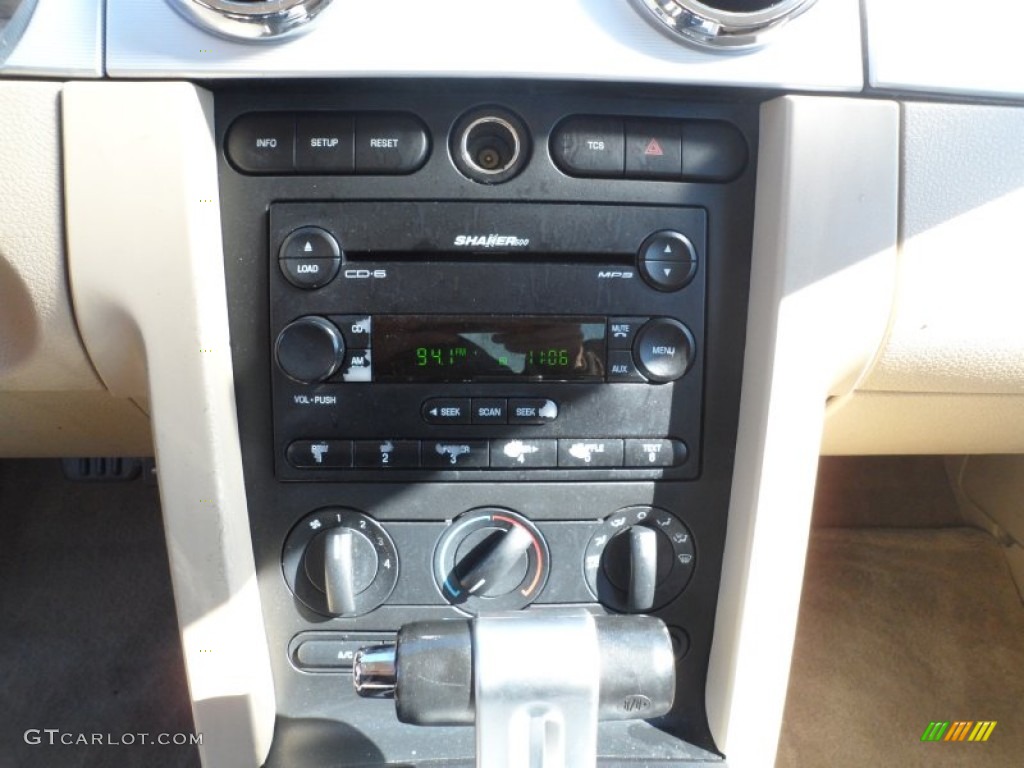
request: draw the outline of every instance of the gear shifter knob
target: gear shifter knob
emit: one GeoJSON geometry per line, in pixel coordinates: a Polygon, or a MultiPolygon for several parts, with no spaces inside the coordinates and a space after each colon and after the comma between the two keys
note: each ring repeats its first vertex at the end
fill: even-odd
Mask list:
{"type": "Polygon", "coordinates": [[[547,691],[555,699],[573,661],[585,666],[584,675],[593,678],[596,695],[597,720],[650,719],[667,713],[673,705],[675,690],[674,654],[668,630],[659,619],[648,616],[593,616],[583,613],[517,613],[482,615],[472,620],[418,622],[402,626],[395,646],[377,646],[361,650],[355,657],[353,682],[360,696],[369,697],[396,694],[396,707],[399,720],[417,725],[458,725],[479,722],[480,695],[508,696],[497,690],[487,689],[491,659],[499,658],[505,677],[521,681],[530,691],[528,698],[543,700],[547,691]],[[536,672],[553,666],[566,673],[532,681],[536,672]],[[593,646],[598,664],[587,665],[583,645],[593,646]],[[529,638],[547,637],[551,644],[530,643],[529,638]]]}

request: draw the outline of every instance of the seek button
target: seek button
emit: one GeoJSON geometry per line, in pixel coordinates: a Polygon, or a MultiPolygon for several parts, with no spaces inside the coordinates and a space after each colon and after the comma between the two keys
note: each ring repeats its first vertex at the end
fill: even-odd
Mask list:
{"type": "Polygon", "coordinates": [[[559,409],[557,403],[548,399],[511,399],[509,403],[509,424],[534,425],[545,424],[554,421],[558,416],[559,409]]]}
{"type": "Polygon", "coordinates": [[[447,425],[454,424],[470,424],[471,407],[469,398],[433,398],[425,402],[422,407],[422,417],[427,423],[447,425]]]}

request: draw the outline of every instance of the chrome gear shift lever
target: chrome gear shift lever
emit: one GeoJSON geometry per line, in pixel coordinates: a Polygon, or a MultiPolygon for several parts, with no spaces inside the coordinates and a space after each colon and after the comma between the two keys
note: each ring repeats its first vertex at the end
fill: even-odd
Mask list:
{"type": "Polygon", "coordinates": [[[418,725],[476,725],[477,764],[489,768],[591,768],[596,765],[598,721],[654,718],[671,710],[675,689],[674,655],[668,631],[660,620],[646,616],[594,616],[584,611],[543,611],[482,615],[470,620],[421,622],[403,626],[394,645],[363,649],[356,655],[353,680],[360,696],[395,696],[398,720],[418,725]]]}

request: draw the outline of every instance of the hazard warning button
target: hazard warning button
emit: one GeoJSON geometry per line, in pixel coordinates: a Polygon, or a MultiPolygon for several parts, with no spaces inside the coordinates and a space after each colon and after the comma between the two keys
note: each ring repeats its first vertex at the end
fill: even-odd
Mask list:
{"type": "Polygon", "coordinates": [[[625,174],[627,178],[672,179],[679,180],[682,172],[681,127],[680,122],[670,121],[645,120],[641,121],[628,121],[626,125],[625,166],[625,174]]]}

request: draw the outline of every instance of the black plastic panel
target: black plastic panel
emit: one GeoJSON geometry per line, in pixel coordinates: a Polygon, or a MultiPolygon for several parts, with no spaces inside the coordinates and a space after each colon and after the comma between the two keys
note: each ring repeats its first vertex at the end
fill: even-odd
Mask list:
{"type": "Polygon", "coordinates": [[[271,207],[269,252],[275,253],[294,231],[316,226],[334,234],[348,255],[336,281],[313,292],[293,287],[270,260],[271,337],[297,318],[312,315],[380,318],[459,315],[480,326],[505,323],[516,316],[549,317],[554,326],[571,316],[626,317],[647,314],[681,321],[698,341],[686,375],[670,384],[532,381],[412,382],[405,383],[332,381],[310,386],[297,383],[274,368],[274,403],[277,477],[290,480],[427,480],[494,481],[508,475],[475,463],[464,471],[460,463],[427,472],[394,468],[366,470],[290,466],[283,458],[295,440],[450,440],[464,443],[500,438],[675,438],[689,446],[685,464],[665,470],[593,468],[523,470],[519,479],[544,480],[644,478],[696,478],[700,468],[705,266],[714,251],[705,246],[707,218],[704,208],[562,204],[408,202],[276,204],[271,207]],[[421,415],[422,405],[435,398],[547,398],[559,405],[558,418],[544,425],[427,424],[421,415]],[[649,286],[634,266],[639,249],[653,232],[679,230],[694,244],[697,258],[696,276],[685,288],[668,294],[649,286]],[[454,244],[473,235],[488,239],[495,234],[525,245],[458,247],[454,244]]]}
{"type": "Polygon", "coordinates": [[[669,513],[693,536],[692,574],[683,592],[656,612],[681,639],[676,704],[669,715],[651,723],[601,725],[601,765],[674,764],[717,759],[705,712],[705,685],[717,600],[737,426],[748,287],[758,104],[748,97],[646,87],[551,83],[413,81],[224,86],[216,95],[218,139],[239,115],[257,112],[405,112],[423,121],[433,150],[422,169],[404,177],[242,175],[221,158],[221,199],[236,389],[250,519],[275,682],[279,726],[267,766],[471,764],[474,748],[472,728],[421,728],[398,723],[392,702],[356,699],[346,673],[300,671],[294,663],[294,637],[316,631],[388,633],[413,620],[465,616],[444,601],[431,573],[435,545],[459,514],[485,507],[512,510],[534,522],[548,544],[552,569],[536,605],[581,605],[605,613],[585,583],[584,557],[595,532],[622,510],[647,505],[669,513]],[[276,331],[296,316],[333,313],[661,316],[679,319],[692,330],[698,353],[687,375],[673,384],[549,382],[298,385],[277,373],[271,355],[276,331]],[[284,460],[289,435],[345,441],[392,433],[397,438],[528,436],[539,439],[593,437],[685,439],[689,457],[678,468],[423,472],[331,474],[311,483],[284,460]],[[745,171],[728,183],[572,178],[559,171],[548,154],[552,131],[565,117],[577,115],[614,115],[624,120],[721,121],[736,127],[752,153],[745,171]],[[378,521],[393,539],[401,561],[398,583],[386,604],[362,617],[330,619],[307,610],[288,590],[281,567],[282,546],[293,525],[315,510],[334,505],[357,509],[378,521]],[[498,104],[523,117],[535,149],[521,173],[504,184],[482,185],[463,177],[447,152],[450,126],[480,104],[498,104]],[[691,230],[697,220],[698,274],[682,292],[659,292],[638,278],[597,278],[598,271],[636,271],[635,248],[656,229],[691,230]],[[338,227],[346,260],[339,277],[324,288],[304,292],[283,278],[273,249],[291,229],[306,225],[338,227]],[[559,402],[558,419],[541,425],[427,424],[420,416],[424,401],[438,396],[498,401],[537,396],[559,402]],[[453,258],[454,239],[443,243],[431,213],[456,203],[478,213],[482,234],[517,234],[493,223],[530,227],[537,248],[527,259],[473,245],[467,257],[453,258]],[[363,386],[364,409],[288,408],[288,398],[329,387],[346,394],[363,386]],[[383,259],[377,250],[386,211],[399,211],[384,238],[395,244],[383,259]],[[389,278],[344,278],[344,269],[389,270],[389,278]],[[559,255],[574,236],[576,259],[559,255]]]}

